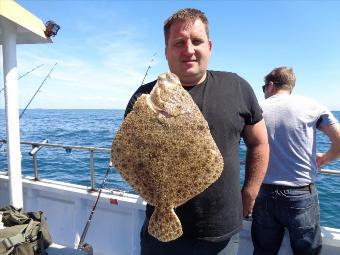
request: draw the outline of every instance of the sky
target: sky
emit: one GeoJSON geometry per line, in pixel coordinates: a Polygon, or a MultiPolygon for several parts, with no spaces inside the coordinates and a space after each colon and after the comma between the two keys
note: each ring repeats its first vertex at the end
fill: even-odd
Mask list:
{"type": "MultiPolygon", "coordinates": [[[[163,22],[176,10],[188,7],[201,9],[209,19],[210,38],[213,45],[209,69],[235,72],[249,82],[259,100],[263,100],[262,86],[264,76],[274,68],[280,66],[288,66],[293,68],[297,77],[296,86],[293,93],[310,97],[322,103],[331,110],[340,110],[340,1],[213,1],[160,1],[48,0],[17,0],[18,3],[43,21],[54,20],[61,28],[51,44],[18,45],[17,54],[18,74],[22,75],[38,66],[43,65],[19,80],[19,107],[24,108],[32,97],[54,64],[58,63],[28,108],[65,109],[125,109],[130,97],[141,84],[147,68],[151,66],[144,82],[154,81],[160,73],[169,71],[164,54],[163,22]]],[[[4,92],[0,96],[0,108],[4,108],[4,92]]],[[[0,91],[3,86],[3,72],[1,67],[1,71],[0,91]]]]}

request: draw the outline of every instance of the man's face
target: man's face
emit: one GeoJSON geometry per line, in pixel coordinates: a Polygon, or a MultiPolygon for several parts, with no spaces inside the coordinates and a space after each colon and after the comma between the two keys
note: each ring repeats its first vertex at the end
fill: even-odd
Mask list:
{"type": "Polygon", "coordinates": [[[267,83],[263,89],[265,99],[269,98],[270,97],[276,93],[275,85],[274,85],[272,81],[271,81],[267,82],[267,83]]]}
{"type": "Polygon", "coordinates": [[[165,53],[168,63],[171,72],[175,73],[179,78],[184,86],[196,85],[204,80],[206,76],[206,71],[208,68],[208,64],[211,53],[212,44],[207,35],[204,23],[199,18],[194,22],[189,21],[173,23],[170,29],[167,44],[165,49],[165,53]]]}

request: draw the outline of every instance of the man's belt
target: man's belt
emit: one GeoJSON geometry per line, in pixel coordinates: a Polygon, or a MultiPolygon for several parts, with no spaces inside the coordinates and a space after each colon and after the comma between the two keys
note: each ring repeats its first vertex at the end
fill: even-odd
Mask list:
{"type": "Polygon", "coordinates": [[[262,184],[262,186],[261,187],[269,189],[284,190],[292,189],[296,190],[311,191],[314,185],[312,182],[311,184],[303,186],[289,186],[283,185],[267,184],[262,184]]]}

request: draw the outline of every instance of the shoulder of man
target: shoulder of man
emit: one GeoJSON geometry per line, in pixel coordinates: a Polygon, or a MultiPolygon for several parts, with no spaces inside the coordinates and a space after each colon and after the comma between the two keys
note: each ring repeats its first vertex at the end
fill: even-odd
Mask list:
{"type": "Polygon", "coordinates": [[[221,84],[221,87],[227,91],[229,91],[231,96],[235,99],[237,98],[238,105],[242,112],[241,114],[245,119],[245,123],[248,125],[252,125],[258,122],[263,118],[262,114],[262,110],[259,104],[255,94],[250,84],[243,78],[237,74],[232,72],[219,71],[215,71],[209,70],[208,74],[213,80],[217,81],[217,84],[221,84]]]}
{"type": "Polygon", "coordinates": [[[306,97],[305,96],[295,95],[295,100],[297,100],[300,102],[304,102],[305,104],[306,109],[310,109],[309,110],[314,112],[316,119],[317,117],[317,122],[316,124],[317,128],[334,124],[339,122],[338,120],[330,110],[324,105],[316,100],[312,98],[306,97]]]}
{"type": "Polygon", "coordinates": [[[251,89],[251,87],[249,83],[246,80],[236,73],[232,72],[222,71],[208,70],[208,74],[211,78],[215,80],[220,81],[224,84],[227,82],[228,82],[228,86],[235,85],[233,86],[238,86],[242,88],[247,88],[251,89]]]}
{"type": "Polygon", "coordinates": [[[224,78],[234,79],[239,80],[237,79],[242,79],[239,75],[233,72],[221,71],[212,70],[208,70],[208,73],[213,76],[224,78]]]}
{"type": "Polygon", "coordinates": [[[157,81],[158,80],[154,80],[154,81],[148,83],[140,86],[134,94],[140,94],[137,96],[140,96],[142,94],[149,94],[155,85],[157,81]]]}
{"type": "Polygon", "coordinates": [[[328,111],[328,109],[323,104],[312,98],[300,95],[294,95],[294,94],[290,96],[291,99],[300,104],[304,105],[310,109],[318,111],[328,111]]]}

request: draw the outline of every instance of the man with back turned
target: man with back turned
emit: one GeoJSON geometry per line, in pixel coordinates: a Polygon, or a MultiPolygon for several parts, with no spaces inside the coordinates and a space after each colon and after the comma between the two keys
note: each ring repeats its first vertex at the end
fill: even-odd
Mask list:
{"type": "Polygon", "coordinates": [[[330,111],[314,100],[300,96],[291,95],[296,79],[293,70],[287,67],[279,67],[272,70],[265,78],[265,83],[263,90],[266,99],[261,104],[267,129],[270,148],[270,156],[268,169],[254,207],[252,227],[252,236],[254,247],[254,255],[271,255],[278,254],[284,234],[285,229],[288,230],[293,253],[297,255],[307,255],[320,254],[322,245],[321,238],[318,197],[315,185],[315,178],[319,167],[333,160],[337,159],[340,155],[340,128],[337,120],[330,111]],[[316,155],[316,129],[320,130],[328,136],[331,142],[331,148],[325,153],[316,155]]]}

